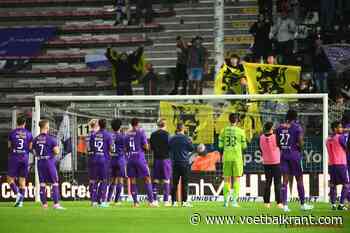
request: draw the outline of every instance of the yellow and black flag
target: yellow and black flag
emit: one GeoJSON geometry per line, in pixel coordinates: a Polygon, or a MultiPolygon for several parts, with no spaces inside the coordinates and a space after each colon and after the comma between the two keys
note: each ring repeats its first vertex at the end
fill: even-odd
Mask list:
{"type": "Polygon", "coordinates": [[[300,77],[301,67],[297,66],[274,65],[253,63],[244,63],[244,68],[248,83],[248,90],[249,94],[272,94],[293,93],[297,93],[298,86],[300,82],[300,77]]]}
{"type": "Polygon", "coordinates": [[[229,94],[242,94],[243,90],[241,84],[241,80],[244,76],[244,72],[241,70],[237,68],[228,66],[225,63],[219,71],[215,78],[215,84],[214,91],[216,95],[229,94]]]}
{"type": "Polygon", "coordinates": [[[197,144],[201,143],[206,144],[211,144],[214,142],[213,133],[214,128],[213,117],[213,107],[209,105],[201,104],[181,104],[168,102],[160,102],[160,117],[165,119],[167,122],[167,126],[168,130],[171,134],[175,133],[177,123],[183,122],[187,129],[188,136],[192,138],[193,143],[197,144]]]}

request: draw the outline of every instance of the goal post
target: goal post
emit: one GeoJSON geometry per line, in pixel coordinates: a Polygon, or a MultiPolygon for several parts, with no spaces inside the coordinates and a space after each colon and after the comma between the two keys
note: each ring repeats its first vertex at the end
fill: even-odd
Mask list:
{"type": "MultiPolygon", "coordinates": [[[[328,94],[278,94],[262,95],[258,94],[256,95],[168,95],[142,96],[138,95],[134,96],[69,96],[35,96],[35,106],[33,116],[33,121],[35,125],[34,130],[34,136],[38,135],[40,131],[38,123],[42,115],[42,104],[58,104],[64,102],[95,103],[97,102],[103,105],[112,102],[116,103],[121,102],[127,103],[152,101],[156,102],[169,101],[183,101],[181,102],[191,101],[195,102],[212,101],[259,101],[284,102],[299,100],[318,100],[322,105],[322,153],[322,172],[323,178],[320,185],[324,186],[320,195],[320,200],[328,203],[328,161],[327,150],[325,145],[325,141],[328,136],[328,130],[329,126],[328,119],[328,94]]],[[[39,181],[37,169],[37,161],[35,161],[35,183],[36,191],[35,193],[36,201],[39,201],[39,181]]]]}

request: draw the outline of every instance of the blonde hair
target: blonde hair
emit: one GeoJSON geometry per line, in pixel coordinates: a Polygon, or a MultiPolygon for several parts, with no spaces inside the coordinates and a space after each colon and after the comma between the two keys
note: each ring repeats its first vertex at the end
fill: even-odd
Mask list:
{"type": "Polygon", "coordinates": [[[98,119],[91,119],[88,124],[90,127],[91,128],[95,128],[98,124],[98,119]]]}

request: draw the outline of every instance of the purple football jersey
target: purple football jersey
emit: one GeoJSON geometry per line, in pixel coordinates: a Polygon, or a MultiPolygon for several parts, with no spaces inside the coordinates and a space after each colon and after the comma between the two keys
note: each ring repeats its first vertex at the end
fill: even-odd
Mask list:
{"type": "Polygon", "coordinates": [[[281,156],[284,157],[289,157],[289,155],[293,157],[298,158],[301,156],[300,151],[299,143],[299,139],[303,134],[303,130],[300,124],[294,121],[289,124],[281,124],[277,129],[277,134],[279,147],[281,148],[281,156]]]}
{"type": "Polygon", "coordinates": [[[135,131],[133,130],[128,131],[126,135],[126,149],[131,159],[132,158],[144,158],[144,145],[148,144],[147,143],[147,138],[145,133],[143,129],[139,129],[135,131]]]}
{"type": "Polygon", "coordinates": [[[29,146],[32,141],[33,140],[32,135],[27,129],[23,128],[18,128],[11,131],[8,137],[8,139],[11,144],[11,156],[28,156],[29,154],[29,146]]]}
{"type": "Polygon", "coordinates": [[[93,135],[91,135],[90,140],[90,145],[92,146],[94,155],[95,156],[98,158],[102,158],[109,159],[110,155],[110,148],[112,145],[112,137],[110,133],[104,129],[98,131],[93,135]]]}
{"type": "Polygon", "coordinates": [[[52,136],[48,134],[42,133],[33,139],[33,149],[35,152],[35,156],[39,158],[40,159],[54,159],[55,157],[53,150],[54,147],[58,146],[57,141],[57,139],[53,136],[52,136]]]}
{"type": "Polygon", "coordinates": [[[93,136],[97,133],[94,131],[90,131],[92,132],[89,132],[87,136],[85,138],[85,142],[87,150],[88,155],[91,156],[93,155],[93,144],[90,144],[90,140],[92,136],[93,136]]]}
{"type": "Polygon", "coordinates": [[[112,140],[113,142],[112,147],[112,151],[111,156],[116,157],[120,156],[124,156],[125,155],[125,151],[126,137],[122,133],[118,132],[113,132],[112,135],[112,140]]]}

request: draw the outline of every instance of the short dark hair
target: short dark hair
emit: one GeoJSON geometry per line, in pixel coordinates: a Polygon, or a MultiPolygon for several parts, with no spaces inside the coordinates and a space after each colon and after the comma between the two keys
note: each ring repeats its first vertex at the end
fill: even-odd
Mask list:
{"type": "Polygon", "coordinates": [[[268,121],[268,122],[265,123],[263,128],[264,132],[267,132],[271,130],[273,126],[273,122],[268,121]]]}
{"type": "Polygon", "coordinates": [[[165,127],[166,124],[166,120],[162,118],[157,121],[157,126],[161,128],[165,127]]]}
{"type": "Polygon", "coordinates": [[[107,125],[106,119],[99,119],[98,123],[100,128],[101,129],[105,129],[106,127],[106,123],[107,125]]]}
{"type": "Polygon", "coordinates": [[[26,123],[26,117],[22,115],[21,115],[19,116],[18,116],[16,121],[17,125],[18,126],[22,125],[26,123]]]}
{"type": "Polygon", "coordinates": [[[337,128],[338,128],[338,126],[342,123],[339,121],[335,121],[331,123],[331,129],[333,130],[337,128]]]}
{"type": "Polygon", "coordinates": [[[114,131],[117,131],[121,128],[122,122],[120,119],[113,119],[111,123],[111,126],[114,131]]]}
{"type": "Polygon", "coordinates": [[[139,122],[138,118],[132,118],[131,122],[131,126],[134,127],[138,125],[139,123],[139,122]]]}
{"type": "Polygon", "coordinates": [[[232,54],[230,57],[230,59],[235,58],[239,60],[240,60],[240,57],[236,54],[232,54]]]}
{"type": "Polygon", "coordinates": [[[39,121],[39,125],[40,129],[44,128],[49,122],[47,119],[43,119],[39,121]]]}
{"type": "Polygon", "coordinates": [[[286,120],[291,121],[296,120],[298,115],[297,112],[298,111],[292,110],[291,109],[289,110],[288,111],[286,115],[286,120]]]}
{"type": "Polygon", "coordinates": [[[184,123],[183,122],[179,122],[178,124],[177,122],[176,129],[177,133],[178,132],[184,129],[185,127],[184,123]]]}
{"type": "Polygon", "coordinates": [[[238,122],[239,120],[239,114],[237,113],[230,113],[229,115],[229,119],[230,123],[233,123],[231,124],[238,122]]]}
{"type": "Polygon", "coordinates": [[[177,41],[182,39],[182,37],[181,36],[177,36],[176,39],[177,41]]]}

